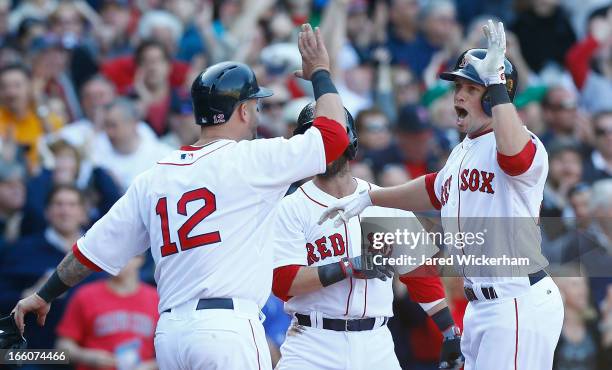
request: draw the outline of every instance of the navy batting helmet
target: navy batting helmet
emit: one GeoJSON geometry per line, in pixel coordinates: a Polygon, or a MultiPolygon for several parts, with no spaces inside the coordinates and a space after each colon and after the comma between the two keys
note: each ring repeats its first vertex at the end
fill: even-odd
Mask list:
{"type": "MultiPolygon", "coordinates": [[[[315,112],[316,102],[311,102],[304,107],[299,114],[296,127],[293,133],[295,135],[304,133],[307,129],[311,127],[315,118],[315,112]]],[[[350,160],[354,159],[357,153],[358,145],[358,138],[357,133],[352,115],[344,108],[346,116],[346,120],[347,134],[349,138],[348,155],[350,160]]]]}
{"type": "Polygon", "coordinates": [[[191,94],[195,119],[197,124],[207,126],[222,124],[228,121],[237,105],[247,100],[267,97],[273,94],[271,90],[259,87],[254,73],[248,65],[236,62],[222,62],[209,67],[194,80],[191,87],[191,94]]]}
{"type": "MultiPolygon", "coordinates": [[[[483,80],[479,77],[478,73],[475,69],[468,61],[465,54],[469,54],[481,60],[485,58],[487,51],[486,49],[469,49],[460,55],[452,71],[441,73],[440,78],[449,81],[454,81],[457,77],[461,77],[481,85],[486,86],[483,80]]],[[[515,67],[508,58],[504,58],[506,84],[506,88],[511,101],[513,101],[516,91],[518,83],[518,73],[515,67]]],[[[483,110],[488,116],[492,116],[490,98],[486,92],[482,98],[482,106],[483,110]]]]}

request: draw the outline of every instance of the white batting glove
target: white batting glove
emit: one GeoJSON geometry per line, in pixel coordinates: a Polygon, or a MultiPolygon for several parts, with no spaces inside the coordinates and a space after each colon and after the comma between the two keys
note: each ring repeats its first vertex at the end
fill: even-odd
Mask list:
{"type": "Polygon", "coordinates": [[[367,190],[363,190],[357,194],[339,199],[328,206],[328,207],[323,213],[318,223],[320,225],[328,219],[332,219],[333,217],[335,227],[339,227],[344,223],[349,221],[353,217],[357,216],[359,214],[366,208],[373,205],[371,199],[367,190]]]}
{"type": "Polygon", "coordinates": [[[488,20],[488,25],[483,26],[483,31],[487,40],[487,52],[485,58],[482,60],[470,55],[466,55],[467,60],[475,69],[480,77],[484,82],[486,86],[494,84],[506,84],[505,73],[505,67],[504,63],[506,48],[506,38],[503,23],[499,22],[495,26],[492,20],[488,20]]]}

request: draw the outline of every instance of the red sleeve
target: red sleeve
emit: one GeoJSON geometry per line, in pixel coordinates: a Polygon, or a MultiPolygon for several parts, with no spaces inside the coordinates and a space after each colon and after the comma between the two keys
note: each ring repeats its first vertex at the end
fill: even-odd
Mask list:
{"type": "Polygon", "coordinates": [[[568,51],[565,58],[565,65],[571,74],[576,85],[580,90],[583,87],[590,70],[590,62],[593,55],[599,46],[598,42],[590,35],[580,42],[573,45],[568,51]]]}
{"type": "Polygon", "coordinates": [[[436,269],[434,266],[426,265],[422,265],[410,273],[400,276],[400,281],[406,286],[411,299],[418,303],[428,303],[445,298],[445,291],[436,269]]]}
{"type": "Polygon", "coordinates": [[[98,272],[103,271],[102,269],[95,264],[82,254],[78,248],[77,244],[75,243],[72,248],[73,253],[77,260],[82,264],[92,270],[98,272]]]}
{"type": "Polygon", "coordinates": [[[348,136],[346,132],[339,123],[326,117],[316,117],[312,125],[318,128],[322,135],[326,159],[326,163],[328,164],[339,158],[345,151],[349,144],[348,136]]]}
{"type": "Polygon", "coordinates": [[[440,210],[442,206],[441,205],[435,193],[435,188],[434,186],[436,178],[438,173],[436,172],[425,175],[425,179],[426,189],[431,203],[434,207],[435,209],[440,210]]]}
{"type": "Polygon", "coordinates": [[[288,301],[291,297],[288,293],[299,270],[302,266],[298,265],[288,265],[280,267],[274,269],[273,274],[273,281],[272,290],[275,296],[284,301],[288,301]]]}
{"type": "Polygon", "coordinates": [[[532,140],[530,140],[521,151],[515,155],[511,156],[507,156],[497,152],[497,159],[498,163],[503,171],[507,174],[511,176],[517,176],[527,171],[530,167],[533,162],[535,155],[536,151],[536,147],[532,140]]]}
{"type": "Polygon", "coordinates": [[[56,332],[59,337],[65,337],[80,343],[84,340],[87,329],[87,325],[85,315],[83,311],[85,301],[82,294],[83,290],[79,289],[72,297],[68,303],[60,322],[56,328],[56,332]]]}

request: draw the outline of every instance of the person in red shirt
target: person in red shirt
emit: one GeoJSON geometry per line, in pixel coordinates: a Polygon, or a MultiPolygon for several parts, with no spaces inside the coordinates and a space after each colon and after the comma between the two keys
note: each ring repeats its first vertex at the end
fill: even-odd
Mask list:
{"type": "Polygon", "coordinates": [[[142,255],[133,258],[118,276],[85,285],[77,291],[70,302],[57,329],[58,338],[57,347],[69,351],[71,360],[77,370],[100,369],[134,370],[157,369],[153,340],[158,317],[158,296],[155,288],[139,281],[139,270],[145,260],[142,255]]]}

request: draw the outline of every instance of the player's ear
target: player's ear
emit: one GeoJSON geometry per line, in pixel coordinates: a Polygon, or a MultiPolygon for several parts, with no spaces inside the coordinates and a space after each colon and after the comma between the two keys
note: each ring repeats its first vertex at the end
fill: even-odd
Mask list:
{"type": "Polygon", "coordinates": [[[249,120],[249,114],[247,102],[241,102],[237,108],[237,113],[239,114],[240,120],[244,122],[248,122],[249,120]]]}

